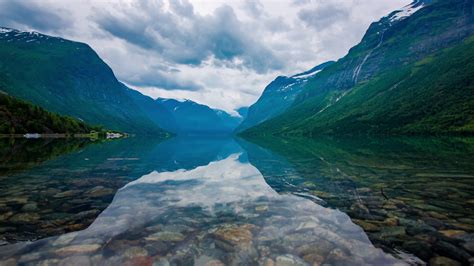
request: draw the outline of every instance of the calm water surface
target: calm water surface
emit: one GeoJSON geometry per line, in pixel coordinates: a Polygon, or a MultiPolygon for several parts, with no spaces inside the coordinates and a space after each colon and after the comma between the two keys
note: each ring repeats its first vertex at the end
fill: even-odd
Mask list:
{"type": "Polygon", "coordinates": [[[361,265],[446,264],[451,263],[472,264],[474,252],[474,139],[451,139],[404,138],[390,139],[262,139],[246,140],[227,138],[175,138],[168,140],[131,138],[106,142],[51,140],[1,141],[0,165],[0,264],[13,265],[90,265],[232,265],[361,265]]]}

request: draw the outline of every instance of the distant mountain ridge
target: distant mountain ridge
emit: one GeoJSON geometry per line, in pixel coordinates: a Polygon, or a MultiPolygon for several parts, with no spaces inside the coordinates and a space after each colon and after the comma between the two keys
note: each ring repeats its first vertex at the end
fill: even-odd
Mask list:
{"type": "Polygon", "coordinates": [[[94,125],[101,125],[109,129],[140,134],[150,134],[167,135],[165,131],[182,134],[187,133],[216,133],[220,134],[231,132],[240,122],[239,118],[233,117],[223,111],[212,109],[206,106],[197,104],[193,105],[176,102],[183,110],[189,110],[185,115],[181,110],[177,112],[160,100],[156,101],[135,90],[129,88],[117,80],[112,70],[87,44],[72,41],[35,32],[22,31],[0,27],[0,90],[15,98],[26,100],[53,112],[70,116],[94,125]]]}
{"type": "Polygon", "coordinates": [[[190,100],[178,101],[180,100],[159,98],[155,102],[169,112],[173,118],[174,123],[162,126],[167,130],[181,134],[193,135],[194,134],[202,135],[217,134],[231,134],[235,128],[239,125],[242,119],[239,117],[235,117],[230,115],[224,111],[211,108],[205,105],[199,104],[190,100]]]}
{"type": "Polygon", "coordinates": [[[465,0],[447,0],[443,1],[417,1],[392,13],[371,25],[360,43],[352,48],[347,55],[323,70],[307,82],[296,96],[291,106],[286,111],[275,117],[247,130],[244,134],[305,135],[332,134],[467,134],[474,133],[474,100],[472,54],[472,37],[474,33],[474,12],[473,1],[465,0]]]}

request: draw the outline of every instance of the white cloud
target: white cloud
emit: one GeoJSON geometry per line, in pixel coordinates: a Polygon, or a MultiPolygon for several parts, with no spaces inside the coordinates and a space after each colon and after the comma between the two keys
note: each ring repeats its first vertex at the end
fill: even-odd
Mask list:
{"type": "Polygon", "coordinates": [[[156,0],[86,1],[20,0],[18,1],[0,1],[0,10],[11,10],[1,13],[0,23],[6,26],[35,30],[85,42],[91,45],[112,68],[119,79],[153,97],[187,98],[218,108],[230,111],[242,106],[249,105],[256,101],[266,84],[279,75],[293,74],[310,68],[324,61],[338,59],[360,40],[370,23],[398,8],[408,4],[410,0],[286,0],[235,1],[213,0],[156,0]],[[20,16],[27,6],[30,16],[20,16]],[[53,23],[48,18],[62,23],[53,23]]]}

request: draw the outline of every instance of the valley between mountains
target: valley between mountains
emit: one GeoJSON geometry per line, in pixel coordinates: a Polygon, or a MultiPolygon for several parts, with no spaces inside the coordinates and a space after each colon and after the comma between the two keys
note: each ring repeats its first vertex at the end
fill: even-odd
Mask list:
{"type": "Polygon", "coordinates": [[[469,135],[474,133],[474,21],[473,2],[468,0],[452,0],[444,1],[416,0],[410,5],[395,11],[371,25],[359,44],[355,45],[343,58],[321,64],[303,73],[278,77],[267,86],[260,97],[253,105],[235,110],[241,114],[237,116],[189,100],[153,99],[128,87],[117,79],[112,69],[86,44],[33,32],[28,32],[7,28],[0,28],[0,90],[2,94],[0,113],[2,134],[29,133],[64,133],[85,132],[99,128],[143,135],[221,135],[238,134],[247,136],[258,135],[393,135],[469,135]],[[28,121],[20,118],[28,113],[28,121]],[[61,126],[66,121],[72,126],[61,126]]]}

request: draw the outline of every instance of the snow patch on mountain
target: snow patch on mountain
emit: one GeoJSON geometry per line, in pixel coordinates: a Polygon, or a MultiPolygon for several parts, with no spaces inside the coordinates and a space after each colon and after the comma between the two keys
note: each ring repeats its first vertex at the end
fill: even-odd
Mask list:
{"type": "Polygon", "coordinates": [[[320,70],[317,70],[313,72],[308,73],[300,74],[293,76],[293,78],[302,79],[306,79],[311,77],[317,74],[322,71],[322,69],[318,69],[320,70]]]}
{"type": "Polygon", "coordinates": [[[393,22],[402,20],[412,15],[421,9],[426,6],[424,2],[415,1],[415,2],[409,5],[408,5],[397,11],[390,17],[390,21],[393,22]]]}

